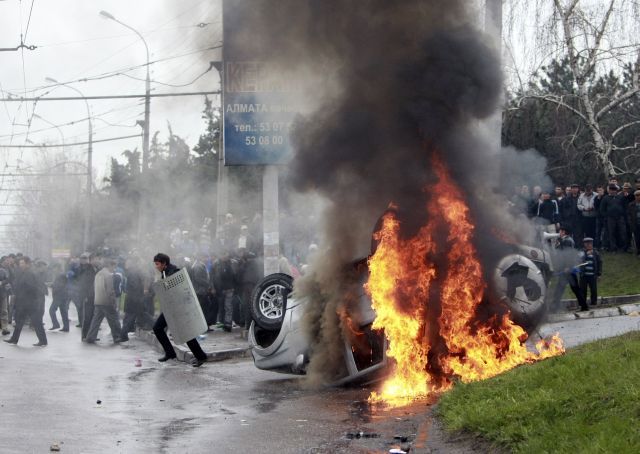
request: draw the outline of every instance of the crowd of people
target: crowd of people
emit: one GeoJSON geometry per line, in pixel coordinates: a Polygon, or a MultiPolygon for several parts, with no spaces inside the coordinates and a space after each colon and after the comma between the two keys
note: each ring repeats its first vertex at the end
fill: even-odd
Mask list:
{"type": "Polygon", "coordinates": [[[556,233],[561,225],[570,229],[576,247],[581,247],[583,238],[593,238],[595,249],[611,252],[634,252],[640,257],[640,178],[636,178],[634,186],[629,182],[624,182],[621,187],[617,179],[613,178],[605,185],[595,185],[587,184],[582,187],[576,183],[566,187],[558,186],[553,190],[536,185],[531,191],[528,186],[517,187],[510,201],[512,209],[520,213],[524,213],[549,233],[556,233]],[[632,246],[635,241],[635,251],[632,246]]]}
{"type": "MultiPolygon", "coordinates": [[[[263,275],[261,220],[257,215],[249,225],[246,218],[237,221],[232,214],[227,214],[225,222],[215,236],[210,235],[211,219],[206,217],[196,236],[175,226],[168,233],[167,251],[176,263],[170,263],[169,254],[156,254],[152,262],[152,254],[135,250],[122,254],[115,248],[104,245],[93,253],[87,252],[50,265],[41,260],[33,260],[19,253],[7,255],[0,260],[0,327],[5,342],[17,344],[24,324],[28,320],[38,336],[37,346],[46,346],[48,342],[45,327],[45,299],[50,287],[52,300],[49,309],[51,324],[47,330],[70,331],[69,305],[74,305],[78,316],[76,326],[81,334],[81,341],[88,344],[97,342],[101,323],[106,317],[114,343],[126,342],[137,327],[154,331],[159,340],[165,340],[166,322],[154,319],[157,310],[152,283],[167,275],[163,261],[172,271],[186,267],[209,329],[219,329],[229,334],[234,326],[240,327],[240,335],[246,339],[251,320],[249,307],[253,289],[263,275]]],[[[297,245],[287,250],[295,253],[290,261],[283,253],[279,262],[281,272],[294,276],[299,276],[298,268],[306,254],[296,252],[297,245]]],[[[202,364],[201,351],[194,347],[194,366],[202,364]]],[[[164,361],[176,355],[171,349],[165,348],[164,361]]]]}

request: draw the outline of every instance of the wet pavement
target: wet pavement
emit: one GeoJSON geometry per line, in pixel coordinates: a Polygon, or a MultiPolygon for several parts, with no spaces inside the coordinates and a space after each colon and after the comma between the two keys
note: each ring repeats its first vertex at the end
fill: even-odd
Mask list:
{"type": "MultiPolygon", "coordinates": [[[[303,378],[257,370],[249,358],[239,358],[206,364],[198,369],[179,361],[157,362],[158,353],[139,337],[123,345],[111,345],[107,327],[104,323],[98,345],[81,344],[78,327],[66,333],[48,331],[49,346],[45,348],[31,347],[36,340],[33,330],[25,329],[17,347],[0,342],[0,453],[44,453],[54,444],[64,453],[206,453],[215,452],[346,453],[383,452],[410,447],[412,453],[445,453],[496,452],[493,448],[476,439],[446,434],[432,415],[432,402],[420,402],[400,409],[372,408],[366,402],[370,388],[305,389],[303,378]]],[[[561,322],[540,327],[543,334],[559,331],[569,347],[591,340],[640,329],[640,316],[622,316],[561,322]]],[[[232,333],[226,340],[239,339],[232,333]]]]}

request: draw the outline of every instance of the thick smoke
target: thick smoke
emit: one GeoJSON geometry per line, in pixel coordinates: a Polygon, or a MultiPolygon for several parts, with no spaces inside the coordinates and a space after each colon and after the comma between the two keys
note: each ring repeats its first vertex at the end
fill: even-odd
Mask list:
{"type": "Polygon", "coordinates": [[[435,182],[430,162],[434,153],[445,161],[455,181],[468,200],[477,226],[476,244],[485,265],[496,258],[493,226],[522,233],[515,221],[504,214],[507,200],[500,192],[511,193],[512,187],[504,188],[498,174],[503,160],[510,169],[518,167],[518,158],[510,151],[490,150],[481,122],[498,109],[502,84],[502,76],[498,57],[487,36],[477,30],[467,10],[467,2],[460,0],[412,0],[394,2],[386,0],[282,0],[270,3],[256,2],[255,26],[277,52],[270,57],[288,69],[307,67],[330,75],[333,83],[324,85],[315,112],[299,120],[293,136],[296,154],[291,165],[291,185],[299,191],[318,191],[330,201],[323,218],[326,249],[318,258],[309,274],[297,284],[296,294],[312,299],[305,323],[314,348],[309,371],[311,382],[325,382],[338,374],[342,365],[342,331],[347,330],[339,315],[351,301],[346,277],[349,264],[356,258],[366,256],[374,224],[390,202],[397,203],[404,236],[411,236],[433,213],[427,213],[425,187],[435,182]]]}

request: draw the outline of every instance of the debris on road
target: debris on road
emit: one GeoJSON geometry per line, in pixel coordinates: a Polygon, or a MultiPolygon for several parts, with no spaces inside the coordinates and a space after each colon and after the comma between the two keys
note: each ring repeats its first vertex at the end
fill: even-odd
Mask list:
{"type": "Polygon", "coordinates": [[[353,439],[372,438],[379,438],[380,436],[379,434],[375,433],[371,433],[360,431],[358,432],[350,432],[346,434],[346,438],[349,439],[353,439]]]}

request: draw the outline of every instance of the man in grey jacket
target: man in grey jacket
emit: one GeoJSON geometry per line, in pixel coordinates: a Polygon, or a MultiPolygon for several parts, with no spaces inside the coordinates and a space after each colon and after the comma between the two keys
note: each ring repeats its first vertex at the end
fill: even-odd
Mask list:
{"type": "Polygon", "coordinates": [[[95,298],[94,302],[95,308],[88,333],[85,342],[90,343],[95,343],[97,339],[97,334],[103,319],[106,318],[109,325],[114,344],[121,342],[121,328],[117,310],[117,302],[114,284],[113,274],[116,265],[116,261],[112,259],[106,259],[105,266],[96,274],[94,282],[95,298]]]}

